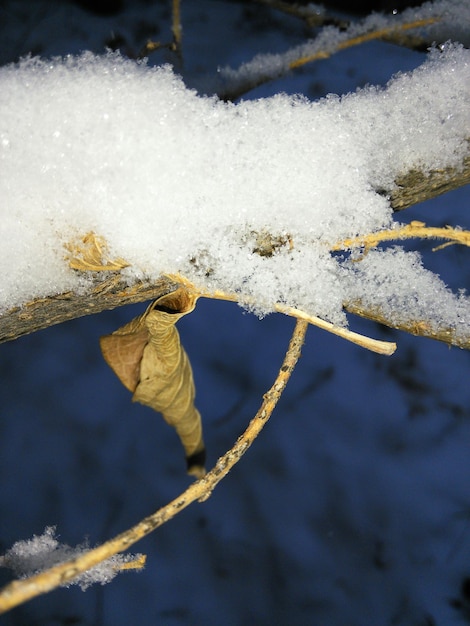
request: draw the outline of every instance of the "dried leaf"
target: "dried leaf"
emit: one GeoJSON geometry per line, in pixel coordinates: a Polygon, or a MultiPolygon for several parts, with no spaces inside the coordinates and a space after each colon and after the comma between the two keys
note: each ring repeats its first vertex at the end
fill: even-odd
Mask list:
{"type": "Polygon", "coordinates": [[[331,250],[335,251],[355,248],[360,247],[367,251],[372,248],[376,247],[382,242],[415,238],[420,239],[445,239],[449,241],[433,250],[437,250],[449,245],[458,244],[464,245],[470,247],[470,232],[459,227],[454,228],[450,226],[442,227],[428,227],[423,221],[412,220],[410,224],[375,232],[344,240],[331,247],[331,250]]]}
{"type": "Polygon", "coordinates": [[[80,242],[69,242],[64,245],[69,254],[68,258],[69,266],[73,269],[83,271],[118,271],[130,265],[123,259],[119,258],[112,260],[107,259],[108,249],[105,239],[97,235],[93,232],[89,232],[81,238],[80,242]]]}
{"type": "Polygon", "coordinates": [[[194,309],[197,297],[182,287],[175,291],[158,299],[151,304],[144,313],[110,335],[101,337],[100,343],[103,356],[125,387],[133,393],[133,400],[148,406],[161,413],[166,421],[175,428],[185,449],[189,474],[199,477],[205,474],[204,465],[205,450],[202,434],[201,417],[194,404],[195,391],[191,366],[188,357],[181,344],[178,332],[175,325],[180,318],[194,309]]]}

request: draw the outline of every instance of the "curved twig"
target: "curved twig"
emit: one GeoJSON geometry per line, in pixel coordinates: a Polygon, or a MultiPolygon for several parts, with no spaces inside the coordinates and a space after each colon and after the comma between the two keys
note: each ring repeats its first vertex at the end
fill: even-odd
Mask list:
{"type": "Polygon", "coordinates": [[[375,232],[344,240],[332,246],[331,250],[336,251],[360,247],[367,250],[377,246],[380,242],[392,241],[416,238],[423,239],[444,239],[448,242],[443,246],[455,244],[470,246],[470,231],[448,226],[446,227],[429,227],[423,222],[415,220],[406,225],[375,232]]]}
{"type": "Polygon", "coordinates": [[[183,493],[166,505],[131,528],[112,539],[74,559],[53,567],[37,575],[21,580],[12,582],[0,590],[0,613],[3,613],[35,597],[46,593],[73,580],[75,577],[114,555],[126,550],[135,543],[172,518],[194,501],[204,501],[209,497],[216,486],[228,473],[233,466],[239,461],[261,431],[271,415],[298,361],[308,325],[305,321],[298,320],[295,327],[281,367],[273,385],[264,396],[262,404],[244,432],[238,439],[231,449],[224,454],[204,477],[190,485],[183,493]]]}

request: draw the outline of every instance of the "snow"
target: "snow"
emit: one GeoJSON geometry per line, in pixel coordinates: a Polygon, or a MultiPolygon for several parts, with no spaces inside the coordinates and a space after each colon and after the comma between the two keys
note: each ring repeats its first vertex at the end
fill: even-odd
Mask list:
{"type": "MultiPolygon", "coordinates": [[[[122,626],[134,623],[197,626],[257,624],[280,626],[322,624],[330,626],[440,625],[461,626],[467,622],[470,551],[469,518],[469,353],[374,326],[373,332],[399,343],[393,357],[374,356],[326,333],[310,329],[300,362],[272,419],[251,449],[206,502],[194,505],[137,545],[147,556],[147,567],[140,576],[119,576],[106,586],[95,585],[83,593],[77,588],[56,591],[1,616],[6,625],[77,623],[87,625],[122,626]]],[[[144,310],[144,304],[78,319],[0,346],[2,416],[0,422],[1,554],[19,539],[41,534],[46,526],[56,523],[62,539],[73,546],[88,534],[92,545],[116,535],[179,494],[188,484],[177,438],[158,416],[133,403],[100,356],[97,338],[116,329],[144,310]]],[[[178,324],[192,363],[209,456],[212,462],[230,446],[250,419],[274,378],[292,329],[292,320],[272,314],[260,321],[229,303],[201,300],[193,313],[178,324]]],[[[40,46],[45,57],[88,49],[100,52],[111,30],[123,35],[126,45],[136,40],[138,20],[167,29],[168,15],[152,4],[131,3],[117,17],[94,18],[70,4],[38,3],[17,17],[23,3],[12,2],[0,21],[1,58],[9,61],[40,46]]],[[[305,32],[293,22],[279,32],[250,27],[250,20],[237,3],[183,3],[185,83],[215,62],[233,64],[243,54],[250,59],[258,49],[287,49],[302,40],[305,32]]],[[[263,95],[283,90],[308,94],[344,93],[368,82],[383,85],[400,67],[409,70],[423,63],[424,55],[378,42],[351,50],[263,88],[263,95]]],[[[468,187],[400,213],[400,219],[468,226],[468,187]]],[[[468,249],[452,246],[432,255],[422,244],[423,261],[456,290],[469,284],[468,249]]],[[[380,256],[385,267],[389,253],[418,266],[422,263],[415,255],[390,252],[380,256]]],[[[370,334],[371,324],[355,319],[354,328],[370,334]]],[[[10,579],[8,571],[0,569],[3,583],[10,579]]],[[[371,250],[358,267],[364,272],[371,250]]]]}
{"type": "MultiPolygon", "coordinates": [[[[14,571],[15,575],[21,578],[37,574],[55,565],[78,557],[88,550],[89,546],[86,542],[74,548],[64,544],[60,544],[56,536],[56,527],[46,527],[42,535],[38,536],[34,535],[31,539],[17,541],[0,559],[0,566],[9,568],[14,571]]],[[[70,583],[67,583],[63,586],[79,585],[83,592],[94,583],[106,584],[113,580],[126,564],[141,557],[143,555],[123,555],[119,554],[113,556],[74,578],[70,583]]]]}
{"type": "MultiPolygon", "coordinates": [[[[283,302],[342,326],[347,322],[341,305],[349,298],[343,276],[349,261],[331,257],[328,247],[346,238],[391,227],[393,214],[387,200],[375,190],[393,188],[395,176],[412,169],[460,167],[467,148],[470,111],[466,103],[470,96],[470,53],[460,45],[447,45],[431,53],[429,59],[414,72],[396,76],[385,89],[367,88],[354,94],[311,102],[302,97],[281,95],[235,105],[195,94],[168,66],[153,67],[127,60],[117,53],[97,56],[90,53],[47,60],[28,58],[0,70],[0,191],[3,213],[0,270],[4,278],[0,291],[0,309],[13,308],[34,298],[87,288],[89,278],[69,269],[64,246],[91,231],[106,239],[112,256],[123,258],[130,264],[123,272],[129,282],[142,277],[156,279],[163,273],[185,275],[203,290],[237,292],[259,315],[270,311],[274,303],[283,302]],[[254,241],[262,232],[289,241],[270,256],[256,255],[254,241]]],[[[407,293],[407,284],[423,282],[422,302],[430,297],[424,291],[424,273],[417,263],[405,265],[388,255],[389,291],[384,298],[402,301],[402,317],[407,317],[406,303],[417,291],[407,293]]],[[[443,295],[437,315],[465,333],[470,323],[470,307],[440,288],[443,295]]],[[[371,290],[378,279],[371,275],[370,283],[362,288],[371,290]]],[[[350,263],[349,282],[358,274],[350,263]]],[[[430,293],[440,284],[436,278],[430,293]]]]}

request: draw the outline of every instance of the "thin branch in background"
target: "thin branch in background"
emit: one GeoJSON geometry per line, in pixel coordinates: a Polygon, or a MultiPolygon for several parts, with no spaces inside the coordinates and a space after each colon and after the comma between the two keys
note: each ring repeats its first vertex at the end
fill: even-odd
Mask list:
{"type": "MultiPolygon", "coordinates": [[[[253,0],[261,4],[288,15],[301,19],[310,28],[318,28],[324,26],[333,26],[342,31],[347,30],[351,25],[351,21],[338,18],[328,14],[323,6],[311,3],[304,5],[277,0],[253,0]]],[[[417,51],[426,51],[432,42],[415,34],[399,31],[401,32],[395,32],[389,37],[386,33],[382,38],[383,41],[387,41],[417,51]]]]}
{"type": "MultiPolygon", "coordinates": [[[[289,316],[325,330],[350,342],[376,353],[389,356],[395,352],[397,345],[393,342],[383,341],[374,339],[335,325],[316,316],[307,313],[299,309],[279,303],[272,304],[273,311],[289,316]]],[[[221,290],[215,290],[211,292],[200,291],[194,284],[183,276],[177,274],[167,276],[172,280],[184,286],[193,296],[247,304],[257,304],[247,297],[242,294],[226,292],[221,290]]]]}
{"type": "Polygon", "coordinates": [[[299,359],[308,326],[307,321],[297,320],[285,357],[273,385],[263,397],[262,404],[244,432],[237,440],[231,449],[224,454],[204,477],[193,483],[175,499],[128,530],[99,546],[84,553],[80,556],[55,566],[37,575],[10,583],[0,590],[0,613],[3,613],[35,597],[49,592],[56,588],[67,584],[79,575],[118,553],[122,552],[171,519],[193,502],[206,500],[218,484],[241,458],[259,434],[269,419],[280,398],[299,359]]]}
{"type": "Polygon", "coordinates": [[[181,21],[180,4],[180,0],[172,0],[172,22],[173,44],[173,50],[177,55],[181,63],[182,60],[182,30],[181,21]]]}
{"type": "Polygon", "coordinates": [[[180,63],[182,62],[182,30],[181,21],[180,0],[172,0],[172,42],[165,42],[148,40],[144,45],[136,56],[137,59],[145,59],[148,55],[161,49],[168,49],[175,53],[180,63]]]}
{"type": "Polygon", "coordinates": [[[437,15],[428,18],[411,21],[370,30],[371,26],[366,20],[362,23],[354,23],[350,29],[342,32],[338,29],[331,28],[320,32],[316,39],[291,49],[282,54],[272,55],[258,55],[237,69],[225,68],[220,71],[220,77],[228,83],[218,90],[218,96],[223,100],[232,101],[261,85],[281,77],[292,71],[309,63],[326,59],[343,50],[375,40],[384,40],[397,43],[401,42],[405,33],[411,30],[418,30],[435,24],[441,20],[437,15]],[[336,35],[332,38],[331,33],[336,31],[336,35]]]}
{"type": "Polygon", "coordinates": [[[301,5],[296,3],[292,3],[280,0],[254,0],[258,3],[284,13],[298,18],[304,21],[308,27],[312,28],[331,25],[343,30],[349,26],[349,22],[332,16],[326,13],[325,9],[321,6],[310,3],[306,5],[301,5]]]}
{"type": "Polygon", "coordinates": [[[173,43],[163,42],[158,41],[148,40],[141,49],[135,58],[140,60],[146,58],[150,54],[164,48],[170,49],[171,50],[173,46],[173,43]]]}

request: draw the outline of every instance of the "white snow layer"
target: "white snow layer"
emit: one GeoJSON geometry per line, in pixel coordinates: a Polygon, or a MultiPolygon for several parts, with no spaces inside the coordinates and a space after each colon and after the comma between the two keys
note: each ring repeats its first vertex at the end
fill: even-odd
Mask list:
{"type": "Polygon", "coordinates": [[[49,59],[28,58],[0,69],[0,182],[2,246],[0,252],[0,307],[3,311],[38,297],[87,288],[89,278],[69,269],[63,244],[92,231],[104,237],[110,246],[110,257],[124,257],[131,265],[123,272],[130,280],[180,272],[205,288],[237,291],[255,301],[257,312],[267,312],[273,302],[285,302],[342,325],[346,323],[341,304],[361,291],[377,304],[400,303],[400,315],[414,318],[420,309],[428,321],[469,330],[470,302],[447,291],[439,279],[406,254],[377,252],[366,257],[367,267],[330,254],[329,245],[342,239],[392,226],[392,213],[388,201],[375,190],[392,188],[395,176],[412,168],[459,167],[467,151],[470,134],[470,51],[451,44],[432,51],[425,63],[414,72],[394,77],[385,89],[371,88],[341,97],[332,96],[317,102],[285,95],[233,105],[189,91],[168,66],[155,68],[124,59],[116,53],[49,59]],[[258,234],[268,233],[279,241],[272,256],[257,255],[258,234]]]}
{"type": "MultiPolygon", "coordinates": [[[[66,544],[60,544],[55,535],[56,527],[46,527],[43,534],[39,536],[35,535],[30,539],[16,542],[0,560],[0,566],[9,568],[19,577],[28,577],[39,573],[54,566],[80,556],[90,549],[87,543],[74,548],[66,544]]],[[[102,562],[76,577],[70,582],[60,586],[67,586],[78,584],[84,592],[91,585],[95,583],[106,584],[112,580],[121,570],[126,569],[125,565],[142,557],[142,555],[127,555],[117,554],[102,562]]]]}

